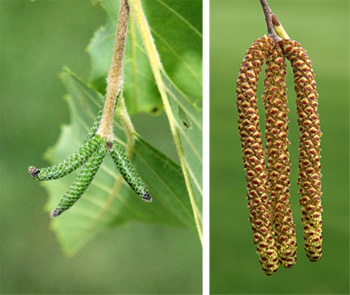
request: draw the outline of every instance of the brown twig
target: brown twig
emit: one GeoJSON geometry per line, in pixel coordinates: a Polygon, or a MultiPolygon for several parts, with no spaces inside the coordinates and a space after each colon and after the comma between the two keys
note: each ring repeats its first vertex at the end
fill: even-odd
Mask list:
{"type": "Polygon", "coordinates": [[[279,25],[279,22],[275,15],[273,13],[266,0],[260,0],[260,2],[262,6],[264,12],[265,18],[267,24],[268,32],[268,36],[276,43],[277,43],[283,40],[282,39],[280,36],[279,37],[275,30],[274,25],[279,25]]]}

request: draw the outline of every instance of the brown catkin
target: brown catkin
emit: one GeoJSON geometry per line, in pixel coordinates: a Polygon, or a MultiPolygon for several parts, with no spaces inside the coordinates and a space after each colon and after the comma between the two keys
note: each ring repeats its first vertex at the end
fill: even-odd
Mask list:
{"type": "Polygon", "coordinates": [[[254,243],[257,244],[257,252],[260,258],[259,260],[264,272],[268,275],[271,275],[278,270],[278,257],[270,219],[270,215],[271,211],[267,193],[267,176],[265,164],[264,152],[262,144],[257,104],[257,85],[260,72],[264,61],[274,47],[274,44],[270,37],[264,36],[255,41],[247,51],[241,65],[240,72],[238,77],[236,93],[237,98],[238,118],[239,130],[242,146],[244,167],[246,172],[246,178],[248,183],[247,188],[248,192],[247,196],[250,215],[249,219],[252,224],[254,236],[254,243]]]}
{"type": "Polygon", "coordinates": [[[271,220],[274,230],[280,264],[285,267],[292,267],[296,262],[296,249],[297,245],[296,240],[295,227],[289,201],[290,195],[289,191],[290,183],[289,179],[290,173],[290,157],[288,149],[289,144],[288,135],[289,128],[288,125],[288,116],[289,110],[287,106],[286,83],[286,65],[283,51],[278,45],[267,58],[264,85],[265,89],[263,97],[266,113],[266,130],[265,134],[266,142],[266,146],[268,185],[270,196],[270,200],[272,211],[271,220]]]}
{"type": "Polygon", "coordinates": [[[295,90],[297,98],[297,103],[298,123],[300,128],[299,167],[299,176],[298,183],[301,187],[299,194],[301,195],[300,204],[302,207],[302,221],[304,228],[304,246],[306,254],[311,261],[316,261],[320,259],[322,255],[322,218],[321,193],[320,140],[321,134],[319,117],[317,108],[318,104],[318,95],[316,88],[315,76],[310,59],[304,50],[298,42],[290,40],[284,40],[282,44],[283,51],[292,64],[294,75],[295,90]]]}

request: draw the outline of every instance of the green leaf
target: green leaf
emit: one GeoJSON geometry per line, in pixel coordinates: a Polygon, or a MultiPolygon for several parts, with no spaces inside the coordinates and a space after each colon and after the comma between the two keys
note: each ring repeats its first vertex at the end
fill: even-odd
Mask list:
{"type": "Polygon", "coordinates": [[[202,6],[202,0],[152,0],[150,1],[142,1],[143,9],[151,30],[164,70],[178,88],[190,98],[199,101],[202,99],[202,6]]]}
{"type": "MultiPolygon", "coordinates": [[[[142,3],[165,70],[177,86],[192,100],[200,101],[202,96],[202,19],[201,15],[202,7],[202,0],[184,0],[180,1],[168,0],[149,0],[142,3]]],[[[125,75],[125,83],[124,87],[127,107],[130,114],[141,112],[157,113],[162,108],[162,104],[143,44],[131,14],[129,26],[129,32],[126,44],[126,57],[124,69],[125,75]]],[[[102,0],[98,1],[105,10],[108,16],[108,23],[103,27],[97,30],[88,47],[88,52],[90,56],[92,65],[91,76],[91,82],[100,92],[104,93],[113,50],[114,40],[119,7],[119,1],[102,0]]]]}
{"type": "MultiPolygon", "coordinates": [[[[181,167],[175,163],[144,140],[140,136],[136,135],[134,155],[132,161],[141,177],[148,187],[153,198],[151,203],[143,202],[129,187],[118,173],[114,163],[110,157],[106,156],[102,165],[91,185],[79,201],[69,210],[56,219],[52,220],[51,224],[59,239],[65,252],[70,255],[75,253],[99,232],[111,227],[135,220],[139,221],[166,224],[174,226],[183,226],[195,229],[195,225],[181,167]]],[[[61,74],[61,78],[67,89],[69,94],[66,98],[69,105],[71,116],[70,124],[62,127],[62,131],[57,144],[45,154],[50,163],[57,163],[72,153],[82,144],[102,102],[102,96],[93,89],[89,87],[68,70],[61,74]]],[[[45,209],[49,211],[54,207],[73,181],[79,171],[59,180],[42,183],[50,195],[45,209]]],[[[125,146],[126,137],[119,123],[116,119],[115,133],[118,134],[117,141],[125,146]]]]}
{"type": "MultiPolygon", "coordinates": [[[[170,127],[174,140],[184,176],[187,189],[199,237],[202,243],[202,130],[202,111],[196,104],[198,101],[191,99],[188,94],[191,89],[186,89],[187,92],[181,90],[172,80],[176,79],[176,75],[169,77],[168,72],[175,68],[164,63],[163,56],[172,55],[176,61],[175,64],[183,65],[181,68],[184,72],[183,74],[186,78],[186,63],[183,58],[178,58],[178,53],[182,49],[192,50],[188,43],[196,39],[198,47],[193,46],[194,52],[201,50],[201,36],[199,32],[191,22],[195,23],[197,19],[199,10],[192,12],[195,14],[188,14],[199,1],[174,1],[170,0],[165,2],[161,0],[140,2],[140,0],[129,0],[130,7],[145,47],[147,54],[169,122],[170,127]],[[152,22],[152,8],[148,6],[149,12],[149,18],[145,15],[143,6],[152,5],[162,5],[166,12],[159,7],[158,15],[167,15],[163,22],[152,22]],[[169,36],[160,32],[164,32],[164,27],[171,27],[169,36]],[[157,35],[160,44],[156,44],[153,34],[157,35]],[[193,38],[193,33],[197,35],[197,39],[193,38]],[[178,33],[175,23],[180,28],[178,33]],[[170,22],[168,26],[164,26],[164,23],[170,22]],[[169,43],[163,38],[169,38],[169,43]],[[192,36],[189,40],[187,36],[192,36]]],[[[176,82],[181,85],[181,80],[176,82]]],[[[195,85],[195,79],[191,80],[195,85]]],[[[196,72],[199,76],[202,74],[196,72]]]]}
{"type": "Polygon", "coordinates": [[[202,212],[202,113],[201,109],[188,99],[188,97],[178,89],[165,73],[162,73],[162,77],[170,103],[172,111],[175,121],[175,125],[178,131],[186,163],[184,169],[188,170],[191,181],[191,186],[195,196],[198,208],[200,213],[202,212]]]}

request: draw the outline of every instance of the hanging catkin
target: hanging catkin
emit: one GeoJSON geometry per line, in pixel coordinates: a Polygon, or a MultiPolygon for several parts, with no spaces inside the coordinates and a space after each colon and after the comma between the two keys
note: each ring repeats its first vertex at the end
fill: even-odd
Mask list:
{"type": "Polygon", "coordinates": [[[322,255],[322,219],[321,214],[322,210],[321,201],[321,193],[320,140],[321,134],[319,117],[317,108],[318,104],[318,95],[316,88],[315,76],[310,59],[304,50],[298,42],[290,40],[283,40],[283,51],[292,64],[294,75],[295,90],[297,98],[297,103],[298,123],[300,128],[299,167],[299,175],[298,184],[302,187],[299,191],[300,197],[300,204],[302,207],[302,221],[304,228],[304,247],[307,255],[311,261],[316,261],[320,259],[322,255]]]}
{"type": "Polygon", "coordinates": [[[295,229],[289,200],[290,196],[289,192],[290,180],[289,182],[290,170],[290,157],[288,149],[289,144],[288,135],[289,128],[288,125],[288,116],[289,110],[287,106],[286,83],[286,65],[284,55],[282,49],[277,45],[267,58],[266,65],[264,85],[265,90],[263,96],[264,104],[266,112],[266,130],[265,134],[266,142],[267,170],[271,207],[272,209],[271,220],[274,230],[280,264],[285,267],[292,267],[296,262],[296,249],[297,245],[296,240],[295,229]]]}
{"type": "Polygon", "coordinates": [[[144,201],[151,202],[152,198],[149,192],[147,187],[144,182],[139,175],[131,162],[127,157],[122,147],[114,140],[113,147],[109,151],[115,164],[116,164],[117,168],[124,179],[139,197],[141,197],[144,201]]]}
{"type": "Polygon", "coordinates": [[[58,164],[45,168],[38,169],[33,166],[28,167],[28,171],[34,179],[41,181],[46,181],[61,178],[73,172],[81,166],[88,160],[98,147],[100,145],[101,139],[99,136],[97,136],[90,138],[74,153],[66,159],[58,164]]]}
{"type": "MultiPolygon", "coordinates": [[[[113,141],[115,138],[113,132],[113,120],[119,97],[122,93],[124,53],[129,17],[129,4],[127,0],[121,0],[120,5],[115,43],[111,66],[107,81],[107,90],[103,108],[101,107],[83,144],[75,153],[59,163],[50,167],[38,169],[33,166],[28,167],[29,174],[35,179],[40,181],[57,179],[65,176],[82,166],[82,169],[75,180],[49,216],[53,217],[57,217],[70,208],[76,203],[88,188],[100,167],[107,152],[113,148],[113,141]]],[[[143,199],[150,202],[152,199],[146,187],[122,149],[114,147],[111,155],[122,175],[126,180],[134,191],[143,199]]],[[[128,144],[132,142],[131,138],[134,136],[133,128],[125,128],[128,139],[128,144]]],[[[122,107],[124,112],[123,116],[129,118],[124,105],[122,107]]]]}
{"type": "Polygon", "coordinates": [[[242,62],[238,78],[236,94],[237,98],[238,117],[239,130],[242,146],[244,167],[246,172],[247,186],[248,192],[247,196],[251,222],[254,235],[254,243],[257,244],[257,252],[260,258],[259,260],[265,273],[271,275],[278,270],[278,257],[270,219],[270,214],[271,210],[268,198],[267,185],[267,177],[264,154],[259,125],[259,119],[257,105],[257,85],[261,69],[264,61],[274,47],[274,43],[270,37],[264,36],[255,41],[248,50],[242,62]]]}
{"type": "Polygon", "coordinates": [[[76,179],[54,209],[52,211],[50,215],[52,217],[56,217],[60,215],[65,211],[72,207],[80,198],[90,185],[103,161],[105,155],[107,151],[106,141],[98,137],[100,145],[94,153],[88,160],[86,164],[80,172],[76,179]]]}

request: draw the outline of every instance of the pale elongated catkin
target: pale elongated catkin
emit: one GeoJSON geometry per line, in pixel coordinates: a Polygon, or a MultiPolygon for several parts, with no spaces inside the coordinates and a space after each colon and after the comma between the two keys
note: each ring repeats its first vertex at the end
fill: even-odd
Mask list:
{"type": "Polygon", "coordinates": [[[296,262],[296,249],[297,245],[296,240],[295,227],[289,201],[290,195],[289,191],[290,183],[289,179],[290,173],[290,161],[288,133],[289,129],[288,124],[288,116],[289,110],[287,106],[286,65],[283,50],[277,45],[267,58],[266,63],[264,86],[265,90],[263,96],[264,104],[266,112],[266,132],[265,130],[267,164],[268,186],[272,211],[271,220],[275,234],[278,254],[280,264],[285,267],[292,267],[296,262]]]}
{"type": "Polygon", "coordinates": [[[298,123],[300,128],[299,167],[299,176],[298,183],[301,187],[299,194],[301,195],[300,204],[302,207],[302,221],[304,228],[304,246],[306,254],[311,261],[316,261],[320,259],[322,255],[322,218],[321,214],[322,210],[321,201],[322,191],[321,193],[320,139],[321,135],[318,111],[318,95],[316,88],[315,76],[310,59],[304,50],[298,42],[290,40],[284,40],[282,44],[283,51],[292,64],[294,75],[295,90],[297,98],[297,103],[298,123]]]}
{"type": "Polygon", "coordinates": [[[254,241],[257,245],[257,252],[260,258],[259,260],[265,273],[271,275],[278,270],[278,257],[271,224],[270,219],[270,214],[271,210],[267,192],[267,176],[265,164],[264,152],[262,144],[257,105],[257,86],[259,75],[264,61],[274,47],[274,44],[270,37],[264,36],[255,41],[248,50],[242,62],[238,78],[236,91],[237,101],[239,130],[242,146],[244,167],[246,172],[247,186],[248,192],[247,196],[251,222],[254,235],[254,241]]]}

